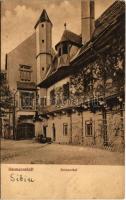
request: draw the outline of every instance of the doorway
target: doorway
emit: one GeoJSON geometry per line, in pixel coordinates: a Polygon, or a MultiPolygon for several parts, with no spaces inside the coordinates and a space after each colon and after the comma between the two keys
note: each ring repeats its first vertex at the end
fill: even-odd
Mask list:
{"type": "Polygon", "coordinates": [[[24,123],[20,124],[17,126],[17,131],[16,138],[19,139],[33,139],[31,138],[35,137],[35,129],[34,124],[24,123]]]}
{"type": "Polygon", "coordinates": [[[47,126],[43,126],[43,135],[46,139],[47,135],[47,126]]]}
{"type": "Polygon", "coordinates": [[[52,127],[53,137],[53,141],[57,140],[56,139],[56,130],[54,122],[52,127]]]}

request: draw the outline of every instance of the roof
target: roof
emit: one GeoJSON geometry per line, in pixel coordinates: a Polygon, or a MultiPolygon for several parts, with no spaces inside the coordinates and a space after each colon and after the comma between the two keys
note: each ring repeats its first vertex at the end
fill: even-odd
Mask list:
{"type": "Polygon", "coordinates": [[[34,28],[36,29],[39,23],[44,22],[50,22],[52,25],[52,22],[51,22],[45,9],[43,9],[43,10],[34,28]]]}
{"type": "MultiPolygon", "coordinates": [[[[125,28],[125,24],[123,19],[125,19],[125,2],[121,1],[117,1],[111,5],[96,21],[95,24],[96,22],[95,30],[91,39],[91,40],[81,47],[80,50],[79,54],[70,62],[70,66],[67,68],[62,69],[62,76],[60,76],[61,74],[60,69],[58,69],[54,71],[52,70],[51,72],[53,71],[53,73],[48,73],[50,74],[39,84],[41,88],[42,87],[47,87],[56,82],[56,81],[66,77],[67,76],[72,72],[77,69],[79,69],[80,68],[76,66],[84,66],[84,63],[89,62],[93,57],[94,56],[92,52],[92,43],[94,46],[99,51],[105,51],[105,49],[107,49],[109,45],[107,45],[110,37],[114,37],[113,32],[115,32],[115,30],[120,30],[120,26],[123,30],[125,28]]],[[[72,31],[65,30],[62,37],[60,41],[57,45],[61,42],[68,41],[78,41],[77,39],[81,36],[77,37],[74,35],[77,35],[71,32],[72,31]]]]}
{"type": "Polygon", "coordinates": [[[95,38],[108,27],[113,23],[116,22],[117,18],[122,14],[125,12],[125,2],[123,1],[118,0],[116,1],[105,11],[103,13],[95,22],[95,30],[93,36],[93,38],[95,38]]]}
{"type": "Polygon", "coordinates": [[[124,15],[125,11],[125,2],[119,0],[115,2],[105,11],[104,12],[95,22],[95,29],[93,34],[91,40],[87,43],[81,48],[80,53],[81,54],[86,51],[86,49],[90,48],[90,43],[93,42],[93,43],[97,41],[98,44],[97,38],[102,37],[103,34],[107,31],[112,29],[112,27],[114,27],[118,26],[118,22],[121,23],[122,19],[119,18],[124,15]]]}
{"type": "MultiPolygon", "coordinates": [[[[78,35],[68,30],[65,30],[63,33],[63,34],[60,41],[56,46],[58,46],[58,44],[65,42],[71,42],[71,43],[76,45],[76,46],[80,47],[82,46],[82,42],[80,41],[82,41],[81,36],[78,35]]],[[[46,77],[45,75],[45,79],[49,77],[49,76],[57,71],[58,58],[58,54],[54,54],[56,53],[54,52],[53,57],[53,59],[52,64],[47,72],[46,77]]],[[[53,48],[53,52],[54,50],[53,48]]]]}
{"type": "Polygon", "coordinates": [[[76,34],[77,33],[74,33],[68,30],[64,30],[63,34],[60,41],[59,42],[55,47],[57,50],[57,47],[59,44],[67,41],[67,42],[71,42],[71,43],[76,45],[80,47],[82,46],[82,40],[81,36],[76,34]]]}

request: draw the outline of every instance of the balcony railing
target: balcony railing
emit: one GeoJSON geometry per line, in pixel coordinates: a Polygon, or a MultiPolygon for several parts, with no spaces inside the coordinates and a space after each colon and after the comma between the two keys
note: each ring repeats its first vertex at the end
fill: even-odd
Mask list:
{"type": "Polygon", "coordinates": [[[84,103],[84,99],[79,97],[80,98],[73,99],[69,99],[64,102],[60,103],[61,104],[49,105],[44,107],[42,106],[38,106],[38,110],[40,114],[50,113],[53,112],[57,112],[61,110],[70,108],[78,106],[83,103],[84,103]]]}
{"type": "Polygon", "coordinates": [[[31,90],[35,90],[36,88],[36,84],[33,82],[23,82],[17,81],[17,89],[25,89],[25,90],[27,89],[31,90]]]}
{"type": "Polygon", "coordinates": [[[44,106],[46,107],[40,106],[38,106],[38,108],[39,112],[45,114],[43,113],[48,113],[61,110],[67,108],[74,106],[79,104],[79,102],[74,102],[71,100],[67,100],[64,102],[59,104],[44,106]]]}
{"type": "Polygon", "coordinates": [[[100,100],[100,99],[105,97],[106,98],[110,97],[114,95],[119,95],[121,91],[122,93],[124,89],[125,88],[120,89],[120,90],[116,87],[108,87],[110,88],[106,88],[104,92],[105,92],[105,96],[104,97],[102,92],[98,97],[93,94],[92,92],[88,92],[86,96],[86,94],[82,96],[81,95],[76,97],[73,99],[70,97],[71,98],[65,101],[59,103],[61,104],[55,103],[55,105],[49,105],[44,107],[42,106],[38,106],[38,110],[40,114],[44,114],[48,113],[55,112],[65,109],[69,109],[68,108],[80,106],[82,104],[88,103],[95,100],[100,100]]]}

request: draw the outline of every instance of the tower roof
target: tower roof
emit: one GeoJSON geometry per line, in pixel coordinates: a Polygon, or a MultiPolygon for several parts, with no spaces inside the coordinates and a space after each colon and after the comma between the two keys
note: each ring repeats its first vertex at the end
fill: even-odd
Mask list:
{"type": "Polygon", "coordinates": [[[39,23],[44,22],[50,22],[52,25],[52,22],[51,22],[45,9],[44,8],[35,26],[34,27],[36,30],[36,26],[37,27],[39,23]]]}
{"type": "Polygon", "coordinates": [[[64,30],[63,34],[61,38],[61,39],[58,44],[57,43],[55,47],[57,50],[57,47],[59,44],[64,42],[67,41],[80,47],[81,47],[82,43],[82,39],[80,35],[76,35],[78,34],[72,32],[68,30],[64,30]]]}

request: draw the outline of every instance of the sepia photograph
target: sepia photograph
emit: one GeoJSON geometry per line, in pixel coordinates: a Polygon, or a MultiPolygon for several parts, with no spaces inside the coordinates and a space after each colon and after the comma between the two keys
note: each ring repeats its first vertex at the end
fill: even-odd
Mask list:
{"type": "Polygon", "coordinates": [[[1,164],[30,164],[87,165],[95,165],[124,166],[124,150],[125,143],[124,130],[125,74],[125,2],[118,0],[61,0],[3,0],[1,3],[1,63],[0,80],[1,84],[0,93],[1,94],[0,103],[1,108],[0,113],[1,160],[1,164]]]}

